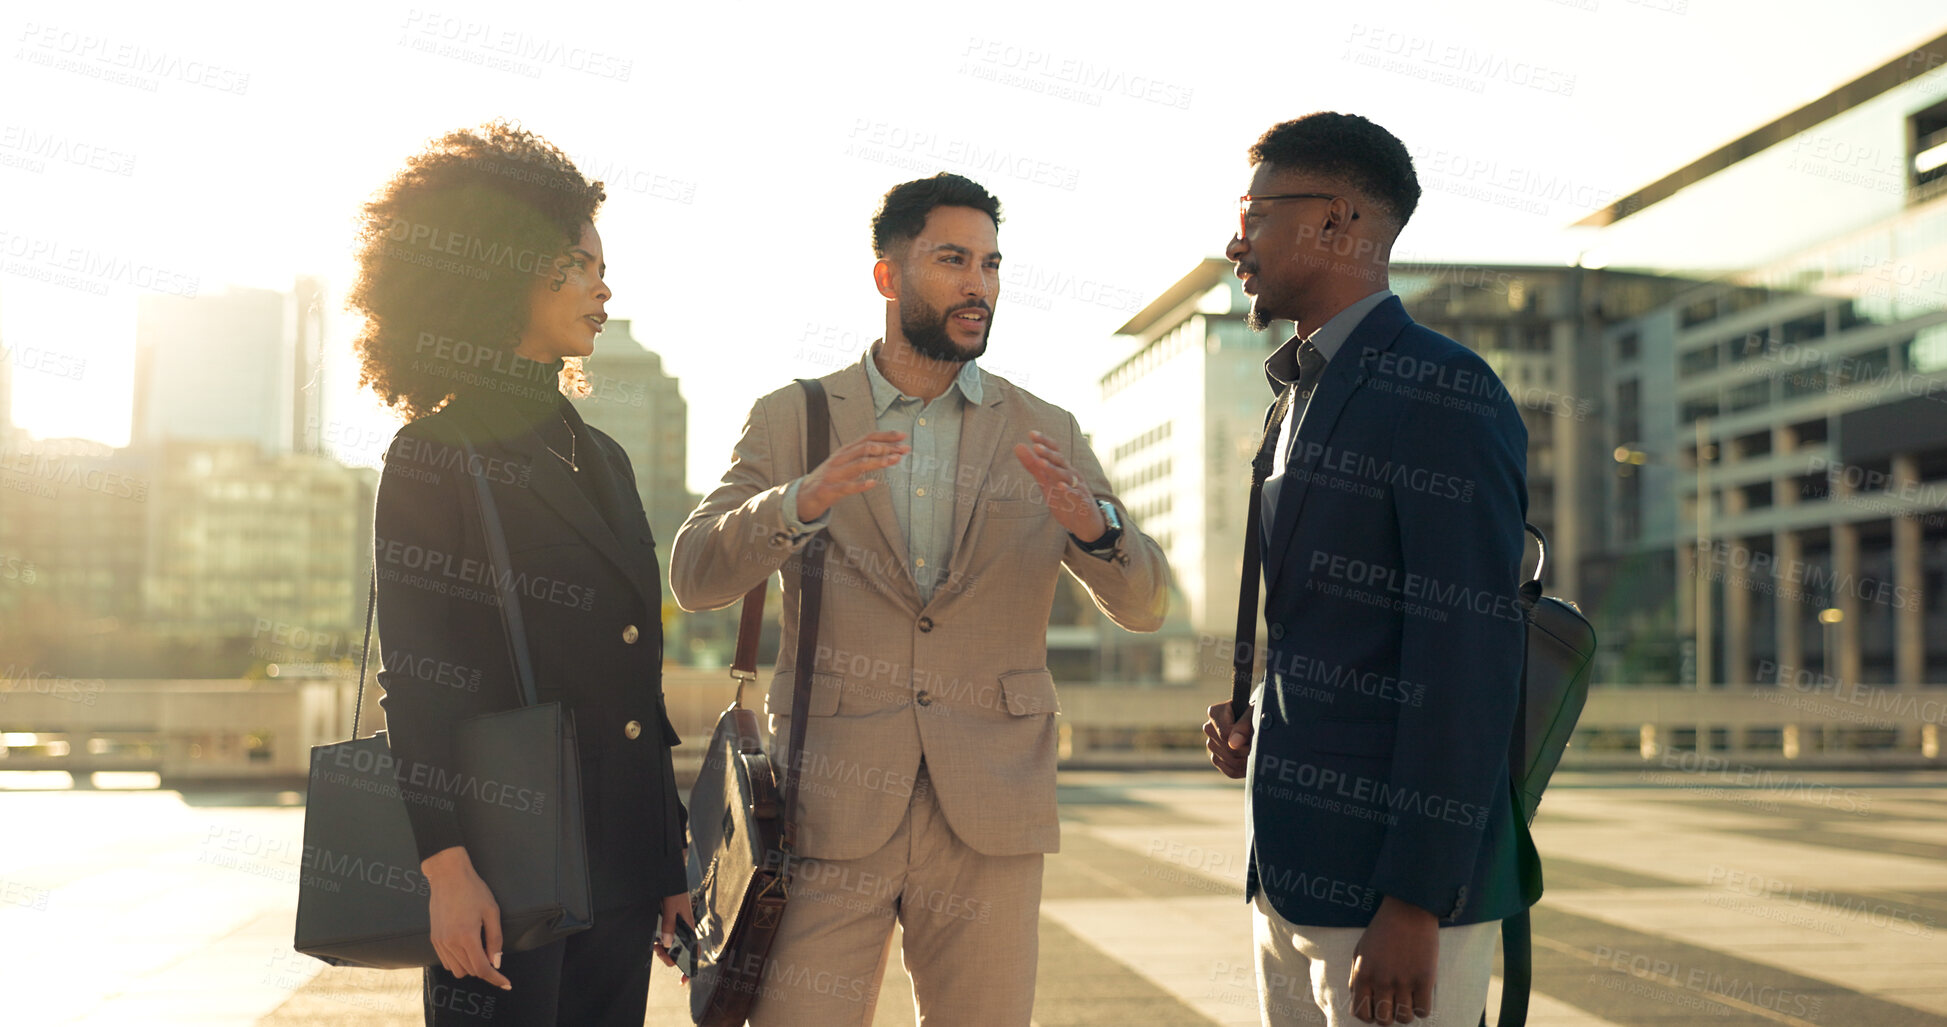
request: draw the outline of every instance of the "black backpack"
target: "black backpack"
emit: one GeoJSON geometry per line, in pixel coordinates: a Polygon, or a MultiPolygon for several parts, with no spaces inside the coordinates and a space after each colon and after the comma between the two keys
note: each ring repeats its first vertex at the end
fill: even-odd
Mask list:
{"type": "MultiPolygon", "coordinates": [[[[1510,741],[1510,782],[1522,831],[1532,824],[1548,780],[1558,766],[1586,701],[1596,643],[1595,631],[1572,601],[1543,595],[1541,582],[1547,559],[1545,535],[1531,523],[1523,525],[1536,541],[1538,558],[1533,576],[1520,586],[1520,601],[1526,614],[1527,638],[1516,727],[1510,741]]],[[[1532,979],[1532,952],[1530,914],[1525,910],[1503,921],[1503,992],[1498,1027],[1521,1027],[1525,1022],[1532,979]]],[[[1542,884],[1538,866],[1523,866],[1523,889],[1538,898],[1542,884]]],[[[1480,1025],[1487,1027],[1485,1010],[1480,1025]]]]}

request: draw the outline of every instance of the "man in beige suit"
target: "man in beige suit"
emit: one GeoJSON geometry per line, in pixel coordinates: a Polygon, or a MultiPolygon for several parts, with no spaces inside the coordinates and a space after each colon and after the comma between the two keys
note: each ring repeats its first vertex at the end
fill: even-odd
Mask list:
{"type": "Polygon", "coordinates": [[[870,1024],[896,918],[922,1023],[1025,1026],[1033,1005],[1043,854],[1057,850],[1055,689],[1046,661],[1046,629],[1063,565],[1079,578],[1108,617],[1129,630],[1157,630],[1165,613],[1168,573],[1160,548],[1130,523],[1071,414],[976,366],[986,347],[999,285],[998,202],[974,181],[944,173],[892,188],[873,220],[874,281],[887,302],[886,334],[854,365],[824,377],[833,431],[831,456],[814,469],[804,466],[805,392],[792,384],[757,401],[723,480],[678,532],[670,563],[672,593],[686,610],[722,608],[782,568],[785,636],[766,704],[777,745],[786,740],[796,674],[812,673],[804,754],[772,754],[801,761],[799,856],[790,901],[751,1020],[753,1026],[870,1024]],[[829,547],[815,668],[794,667],[798,552],[809,546],[829,547]]]}

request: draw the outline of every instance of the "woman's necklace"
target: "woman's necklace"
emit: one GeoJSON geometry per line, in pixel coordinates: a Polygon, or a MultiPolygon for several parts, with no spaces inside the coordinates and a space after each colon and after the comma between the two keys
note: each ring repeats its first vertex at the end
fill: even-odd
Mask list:
{"type": "Polygon", "coordinates": [[[543,441],[544,447],[553,455],[569,466],[571,471],[578,473],[579,469],[575,459],[577,454],[577,443],[572,426],[563,415],[562,420],[564,425],[569,431],[571,447],[569,455],[564,456],[543,441]]]}

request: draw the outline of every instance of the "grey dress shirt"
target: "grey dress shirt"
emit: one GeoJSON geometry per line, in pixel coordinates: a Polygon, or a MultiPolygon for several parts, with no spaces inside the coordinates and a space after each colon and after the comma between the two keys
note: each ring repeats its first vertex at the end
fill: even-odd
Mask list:
{"type": "MultiPolygon", "coordinates": [[[[905,532],[910,569],[923,602],[929,600],[951,557],[959,446],[966,404],[982,402],[982,375],[975,362],[968,360],[945,392],[929,401],[904,394],[883,376],[876,364],[878,341],[864,361],[873,396],[877,430],[905,432],[912,451],[897,463],[880,472],[901,529],[905,532]]],[[[829,524],[831,510],[807,523],[796,518],[796,495],[804,479],[799,477],[788,485],[783,497],[784,524],[795,548],[829,524]]]]}

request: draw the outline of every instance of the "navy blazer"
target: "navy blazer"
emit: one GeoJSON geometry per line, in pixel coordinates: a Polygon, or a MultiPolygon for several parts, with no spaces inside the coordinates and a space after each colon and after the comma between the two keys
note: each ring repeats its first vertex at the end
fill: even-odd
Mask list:
{"type": "Polygon", "coordinates": [[[1294,441],[1265,549],[1266,676],[1253,702],[1254,742],[1247,778],[1252,836],[1246,898],[1262,886],[1281,917],[1299,925],[1364,927],[1387,894],[1434,912],[1445,926],[1496,920],[1520,911],[1540,895],[1533,845],[1512,811],[1508,759],[1524,653],[1525,621],[1517,596],[1524,542],[1526,431],[1515,404],[1489,366],[1469,349],[1412,321],[1397,298],[1390,298],[1366,316],[1327,365],[1294,441]]]}
{"type": "MultiPolygon", "coordinates": [[[[451,768],[453,725],[466,718],[520,704],[470,474],[486,480],[503,526],[540,702],[562,702],[576,724],[591,888],[596,912],[686,891],[684,812],[677,792],[670,747],[679,743],[662,698],[661,574],[627,454],[610,436],[584,424],[570,403],[558,409],[583,435],[577,462],[592,486],[593,500],[537,433],[492,398],[464,392],[439,411],[403,426],[389,449],[377,497],[375,540],[384,701],[391,747],[400,758],[400,780],[421,857],[467,842],[449,801],[414,782],[413,767],[451,768]],[[469,462],[464,447],[470,441],[478,458],[469,462]]],[[[421,772],[420,781],[450,777],[421,772]]]]}

